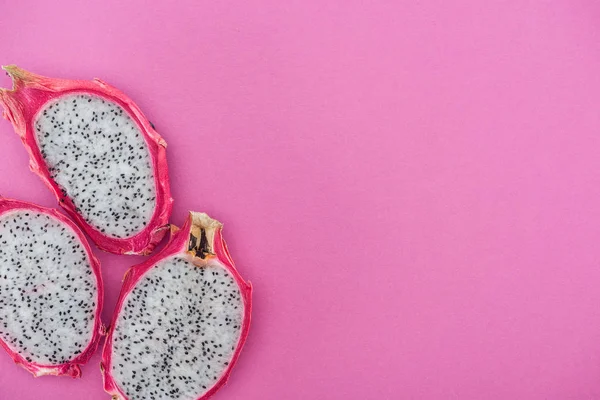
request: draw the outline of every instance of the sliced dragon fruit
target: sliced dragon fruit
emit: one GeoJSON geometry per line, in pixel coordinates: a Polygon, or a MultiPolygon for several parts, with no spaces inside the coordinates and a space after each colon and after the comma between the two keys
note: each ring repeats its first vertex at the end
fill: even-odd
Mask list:
{"type": "Polygon", "coordinates": [[[182,229],[173,228],[170,242],[161,252],[142,264],[131,268],[126,275],[104,347],[101,368],[103,372],[105,389],[115,400],[156,399],[175,399],[186,400],[205,399],[212,395],[226,382],[243,346],[249,330],[251,310],[251,285],[243,280],[235,268],[222,236],[222,225],[205,214],[192,212],[182,229]]]}
{"type": "Polygon", "coordinates": [[[9,353],[13,360],[36,376],[47,375],[65,375],[78,378],[81,374],[79,365],[86,363],[96,350],[101,336],[104,331],[100,318],[103,299],[103,289],[99,263],[94,256],[80,229],[67,218],[54,210],[19,201],[0,198],[0,345],[9,353]]]}
{"type": "Polygon", "coordinates": [[[101,249],[118,254],[149,254],[165,234],[172,207],[165,150],[166,144],[140,110],[125,94],[99,80],[87,81],[46,78],[26,71],[15,66],[4,67],[13,80],[13,90],[0,89],[0,103],[4,108],[4,115],[13,125],[29,153],[31,170],[38,174],[54,193],[60,204],[76,221],[101,249]]]}

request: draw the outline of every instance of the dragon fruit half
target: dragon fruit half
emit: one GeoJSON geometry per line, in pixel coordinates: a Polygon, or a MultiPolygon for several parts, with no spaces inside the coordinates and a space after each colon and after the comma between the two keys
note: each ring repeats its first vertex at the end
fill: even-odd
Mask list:
{"type": "Polygon", "coordinates": [[[144,263],[130,269],[126,275],[103,351],[101,368],[103,372],[105,389],[114,400],[157,399],[172,399],[187,400],[206,399],[217,391],[226,381],[246,339],[249,330],[251,309],[251,285],[243,280],[235,268],[221,234],[222,225],[205,214],[192,212],[181,230],[173,227],[170,242],[162,251],[144,263]]]}
{"type": "Polygon", "coordinates": [[[37,376],[46,375],[63,375],[78,377],[82,374],[79,365],[86,363],[96,350],[103,328],[100,319],[103,297],[103,289],[99,263],[93,254],[80,229],[67,218],[54,210],[19,201],[0,198],[0,345],[8,352],[15,362],[37,376]]]}
{"type": "Polygon", "coordinates": [[[15,66],[3,67],[13,79],[13,90],[0,89],[0,103],[4,108],[4,115],[13,125],[29,153],[31,170],[38,174],[54,193],[60,204],[76,221],[101,249],[118,254],[149,254],[166,232],[172,207],[165,150],[166,144],[140,110],[125,94],[99,80],[87,81],[46,78],[26,71],[15,66]]]}

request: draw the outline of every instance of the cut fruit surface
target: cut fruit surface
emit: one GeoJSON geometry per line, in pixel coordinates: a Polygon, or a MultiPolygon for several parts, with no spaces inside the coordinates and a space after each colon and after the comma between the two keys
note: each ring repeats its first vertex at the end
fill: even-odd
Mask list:
{"type": "Polygon", "coordinates": [[[13,79],[13,90],[0,89],[0,103],[4,108],[4,115],[13,125],[29,152],[31,169],[38,174],[55,194],[60,204],[80,225],[101,249],[119,254],[148,254],[166,233],[172,205],[165,152],[166,144],[134,103],[123,93],[99,80],[87,81],[46,78],[26,71],[14,66],[3,67],[13,79]]]}
{"type": "Polygon", "coordinates": [[[100,319],[103,297],[103,288],[99,265],[82,233],[74,223],[54,210],[19,201],[0,198],[0,345],[10,354],[14,361],[35,375],[67,375],[78,378],[81,374],[79,365],[86,363],[97,348],[103,329],[100,319]]]}
{"type": "Polygon", "coordinates": [[[251,307],[251,285],[243,280],[235,268],[221,234],[222,224],[201,213],[192,213],[181,230],[173,229],[171,240],[164,250],[146,262],[128,270],[103,351],[102,366],[106,391],[116,399],[171,399],[188,400],[205,399],[217,391],[226,381],[246,339],[250,323],[251,307]]]}

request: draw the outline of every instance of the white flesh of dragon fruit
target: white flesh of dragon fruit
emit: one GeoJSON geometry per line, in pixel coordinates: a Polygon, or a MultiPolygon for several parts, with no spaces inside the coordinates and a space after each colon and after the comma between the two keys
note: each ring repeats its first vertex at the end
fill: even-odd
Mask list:
{"type": "Polygon", "coordinates": [[[181,257],[176,256],[163,260],[147,272],[126,299],[116,325],[113,340],[112,373],[130,400],[176,399],[181,400],[197,400],[199,388],[208,389],[215,384],[230,360],[240,336],[243,314],[243,304],[238,286],[229,272],[223,268],[216,266],[199,267],[181,257]]]}
{"type": "Polygon", "coordinates": [[[56,365],[66,363],[84,351],[94,335],[94,325],[98,289],[87,255],[76,234],[68,227],[45,214],[27,210],[19,210],[0,215],[0,338],[14,351],[30,362],[46,365],[56,365]]]}
{"type": "Polygon", "coordinates": [[[89,224],[105,235],[120,238],[130,237],[143,229],[152,218],[156,197],[151,157],[143,136],[137,125],[122,107],[99,96],[87,94],[68,94],[48,103],[38,114],[34,124],[36,137],[51,176],[72,200],[77,210],[89,224]]]}

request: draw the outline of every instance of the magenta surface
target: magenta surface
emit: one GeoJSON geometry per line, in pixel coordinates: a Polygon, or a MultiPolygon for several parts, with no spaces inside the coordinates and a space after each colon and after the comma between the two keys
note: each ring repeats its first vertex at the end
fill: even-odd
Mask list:
{"type": "MultiPolygon", "coordinates": [[[[0,1],[0,59],[47,76],[86,79],[98,77],[122,90],[138,104],[167,142],[175,222],[183,221],[188,210],[205,211],[225,224],[225,236],[242,276],[253,283],[253,319],[248,341],[227,385],[213,398],[257,400],[354,399],[484,400],[600,399],[600,5],[588,0],[340,1],[314,0],[221,2],[184,0],[179,3],[107,0],[93,4],[70,0],[52,2],[0,1]]],[[[82,380],[46,377],[35,379],[0,352],[0,399],[109,399],[102,389],[98,354],[82,370],[82,380]]],[[[54,197],[28,168],[28,156],[8,121],[0,121],[0,195],[56,207],[54,197]]],[[[103,321],[109,321],[125,270],[144,259],[98,253],[107,290],[103,321]]],[[[0,85],[11,85],[8,77],[0,76],[0,85]]]]}

